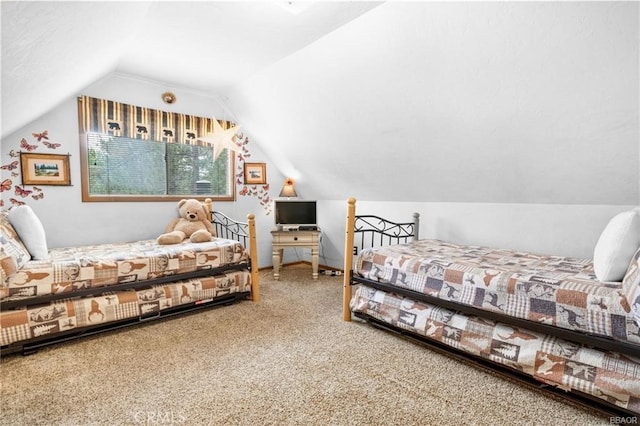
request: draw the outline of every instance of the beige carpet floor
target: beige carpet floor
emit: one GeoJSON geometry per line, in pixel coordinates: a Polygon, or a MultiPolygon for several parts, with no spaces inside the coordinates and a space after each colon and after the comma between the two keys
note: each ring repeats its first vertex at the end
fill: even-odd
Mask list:
{"type": "Polygon", "coordinates": [[[137,424],[232,425],[584,425],[609,424],[609,419],[452,359],[357,321],[343,322],[341,318],[342,277],[321,276],[317,282],[310,280],[310,267],[306,265],[285,266],[280,282],[272,281],[269,271],[261,272],[263,298],[259,303],[245,302],[166,320],[150,323],[44,349],[31,356],[11,355],[0,360],[0,425],[133,425],[137,424]]]}

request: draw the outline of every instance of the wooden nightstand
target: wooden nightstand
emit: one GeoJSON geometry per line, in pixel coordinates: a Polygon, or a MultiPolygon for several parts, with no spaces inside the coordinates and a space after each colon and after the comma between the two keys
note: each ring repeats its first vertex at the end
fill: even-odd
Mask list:
{"type": "Polygon", "coordinates": [[[298,247],[311,249],[312,276],[313,280],[318,278],[319,247],[321,231],[318,227],[318,230],[309,230],[291,231],[273,230],[272,233],[273,276],[276,281],[280,276],[280,269],[284,248],[298,247]]]}

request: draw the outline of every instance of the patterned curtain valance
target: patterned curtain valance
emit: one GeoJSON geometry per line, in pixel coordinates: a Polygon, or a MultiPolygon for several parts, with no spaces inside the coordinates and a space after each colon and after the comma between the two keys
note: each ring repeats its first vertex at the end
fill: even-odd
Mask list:
{"type": "MultiPolygon", "coordinates": [[[[197,139],[213,133],[214,128],[213,119],[152,109],[84,96],[80,96],[78,100],[80,127],[81,133],[92,132],[109,135],[171,143],[202,145],[207,144],[197,139]]],[[[223,129],[227,129],[235,124],[234,123],[218,120],[223,129]]]]}

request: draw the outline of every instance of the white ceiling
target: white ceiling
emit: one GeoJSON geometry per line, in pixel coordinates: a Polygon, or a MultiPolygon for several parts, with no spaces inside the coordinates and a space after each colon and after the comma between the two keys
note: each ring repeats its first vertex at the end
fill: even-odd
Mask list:
{"type": "Polygon", "coordinates": [[[226,2],[210,1],[52,2],[16,2],[3,0],[1,4],[2,28],[2,137],[16,130],[107,74],[116,71],[162,82],[218,94],[310,44],[381,3],[374,2],[226,2]]]}

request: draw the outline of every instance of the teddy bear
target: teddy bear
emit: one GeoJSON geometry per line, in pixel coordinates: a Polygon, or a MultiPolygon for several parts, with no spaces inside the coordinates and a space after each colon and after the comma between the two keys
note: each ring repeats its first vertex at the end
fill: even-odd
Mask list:
{"type": "Polygon", "coordinates": [[[200,201],[193,199],[181,199],[178,203],[179,218],[174,219],[168,224],[164,234],[160,235],[157,239],[158,244],[164,245],[180,243],[188,238],[190,241],[195,243],[211,241],[215,234],[215,229],[208,219],[204,208],[200,201]]]}

